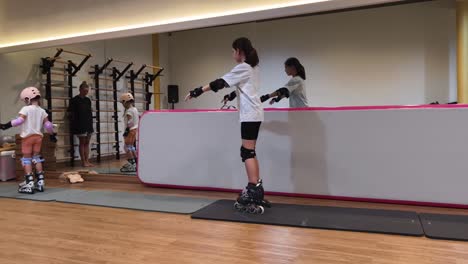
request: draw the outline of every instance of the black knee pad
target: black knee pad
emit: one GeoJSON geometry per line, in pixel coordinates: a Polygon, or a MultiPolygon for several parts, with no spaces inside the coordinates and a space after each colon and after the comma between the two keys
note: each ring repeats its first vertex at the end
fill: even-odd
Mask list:
{"type": "Polygon", "coordinates": [[[255,149],[248,149],[241,146],[240,153],[241,159],[242,157],[242,162],[244,162],[248,159],[255,158],[256,156],[256,154],[255,149]]]}

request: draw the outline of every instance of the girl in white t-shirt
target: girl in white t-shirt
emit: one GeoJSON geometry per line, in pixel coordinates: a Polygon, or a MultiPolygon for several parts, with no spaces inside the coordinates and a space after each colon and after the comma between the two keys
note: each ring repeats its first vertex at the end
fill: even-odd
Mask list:
{"type": "Polygon", "coordinates": [[[220,78],[213,81],[208,85],[194,89],[185,98],[186,101],[199,96],[203,93],[211,90],[215,92],[226,87],[230,87],[236,89],[232,93],[224,97],[224,101],[230,101],[237,97],[238,99],[238,107],[240,115],[242,143],[240,151],[241,158],[245,165],[248,177],[248,184],[239,196],[235,204],[236,209],[253,213],[264,213],[264,206],[270,207],[269,201],[264,200],[264,192],[261,180],[259,176],[259,166],[255,150],[257,140],[261,123],[264,119],[263,109],[258,95],[259,85],[259,58],[249,39],[245,38],[238,38],[232,43],[233,57],[238,64],[229,72],[220,78]]]}
{"type": "Polygon", "coordinates": [[[44,179],[44,174],[42,164],[44,160],[40,154],[43,135],[41,131],[43,127],[50,134],[51,141],[56,142],[56,135],[53,128],[53,124],[48,119],[48,115],[45,110],[40,107],[40,100],[41,96],[39,90],[34,87],[27,87],[21,92],[20,97],[26,104],[20,111],[17,118],[5,124],[0,124],[0,129],[5,130],[14,127],[20,126],[21,131],[20,136],[22,139],[21,147],[23,156],[21,159],[25,174],[25,181],[19,184],[18,192],[32,194],[36,191],[43,192],[45,184],[44,179]],[[36,174],[36,184],[34,181],[32,165],[35,164],[36,174]]]}
{"type": "Polygon", "coordinates": [[[263,102],[271,98],[270,104],[276,103],[280,101],[283,97],[289,98],[289,108],[301,108],[308,107],[308,103],[305,90],[305,84],[304,84],[306,77],[304,68],[297,58],[292,57],[285,60],[285,71],[287,75],[293,77],[283,87],[278,89],[273,93],[264,95],[260,97],[262,103],[263,102]]]}
{"type": "Polygon", "coordinates": [[[127,156],[128,163],[121,168],[121,172],[136,172],[136,162],[137,158],[135,145],[138,126],[139,124],[139,114],[137,109],[134,105],[134,96],[130,93],[126,93],[121,95],[120,100],[125,109],[124,116],[124,123],[125,131],[123,135],[124,139],[125,149],[127,156]]]}

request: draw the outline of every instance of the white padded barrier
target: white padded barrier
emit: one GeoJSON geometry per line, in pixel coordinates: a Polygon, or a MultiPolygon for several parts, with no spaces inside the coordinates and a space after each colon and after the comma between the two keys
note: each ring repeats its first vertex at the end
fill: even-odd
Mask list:
{"type": "MultiPolygon", "coordinates": [[[[388,200],[404,202],[412,201],[431,204],[435,203],[457,206],[468,205],[468,106],[460,105],[441,106],[391,107],[363,107],[284,109],[267,109],[257,145],[257,155],[260,166],[260,174],[267,192],[318,197],[360,198],[364,200],[388,200]]],[[[145,184],[153,186],[170,186],[199,189],[242,189],[247,183],[246,171],[240,157],[240,125],[237,111],[149,111],[144,114],[140,121],[138,178],[145,184]]]]}

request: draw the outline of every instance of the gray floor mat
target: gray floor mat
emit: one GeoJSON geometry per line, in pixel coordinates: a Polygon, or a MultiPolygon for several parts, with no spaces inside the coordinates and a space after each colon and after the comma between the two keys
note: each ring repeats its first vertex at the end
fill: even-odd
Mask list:
{"type": "Polygon", "coordinates": [[[420,217],[426,236],[430,238],[439,239],[455,240],[464,241],[468,241],[468,215],[456,215],[434,214],[430,214],[422,213],[420,217]]]}
{"type": "Polygon", "coordinates": [[[149,211],[154,211],[175,213],[188,214],[192,213],[216,201],[211,199],[186,197],[166,196],[148,194],[125,192],[101,191],[97,190],[91,191],[79,189],[59,188],[46,188],[46,191],[42,193],[37,192],[34,194],[21,194],[17,192],[17,184],[0,184],[0,197],[9,198],[34,200],[39,201],[53,201],[89,205],[149,211]]]}
{"type": "Polygon", "coordinates": [[[100,174],[110,174],[125,175],[136,176],[136,172],[122,172],[121,173],[120,168],[91,168],[88,170],[92,170],[97,172],[100,174]]]}
{"type": "Polygon", "coordinates": [[[273,204],[271,208],[266,208],[264,215],[258,215],[239,212],[233,208],[234,201],[228,200],[220,200],[200,210],[193,214],[192,218],[241,222],[252,223],[314,228],[378,233],[408,235],[411,236],[422,236],[424,235],[418,215],[414,212],[370,209],[319,206],[315,206],[288,204],[273,204]]]}
{"type": "Polygon", "coordinates": [[[66,197],[59,197],[58,202],[63,202],[110,207],[131,209],[149,211],[169,212],[173,213],[190,214],[216,201],[211,199],[185,197],[165,196],[136,193],[104,191],[88,191],[86,192],[73,194],[66,197]]]}
{"type": "Polygon", "coordinates": [[[18,185],[16,184],[1,184],[0,187],[0,197],[9,198],[21,199],[41,201],[55,201],[55,197],[61,193],[65,193],[68,189],[58,188],[46,188],[46,192],[37,192],[34,194],[26,194],[18,193],[18,185]]]}

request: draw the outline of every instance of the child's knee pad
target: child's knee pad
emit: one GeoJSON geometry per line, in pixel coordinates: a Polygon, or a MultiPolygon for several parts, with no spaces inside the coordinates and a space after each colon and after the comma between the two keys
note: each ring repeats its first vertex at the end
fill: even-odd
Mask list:
{"type": "Polygon", "coordinates": [[[131,151],[135,152],[136,151],[136,147],[132,145],[125,145],[125,149],[126,147],[127,151],[131,151]]]}
{"type": "Polygon", "coordinates": [[[21,157],[22,166],[31,165],[32,165],[32,158],[27,158],[23,157],[22,159],[21,157]]]}
{"type": "Polygon", "coordinates": [[[41,163],[43,163],[45,161],[42,157],[41,155],[34,155],[32,158],[32,163],[36,164],[41,163]]]}
{"type": "Polygon", "coordinates": [[[256,156],[256,154],[255,149],[248,149],[241,146],[240,153],[241,159],[242,157],[242,162],[244,162],[249,159],[255,158],[256,156]]]}

